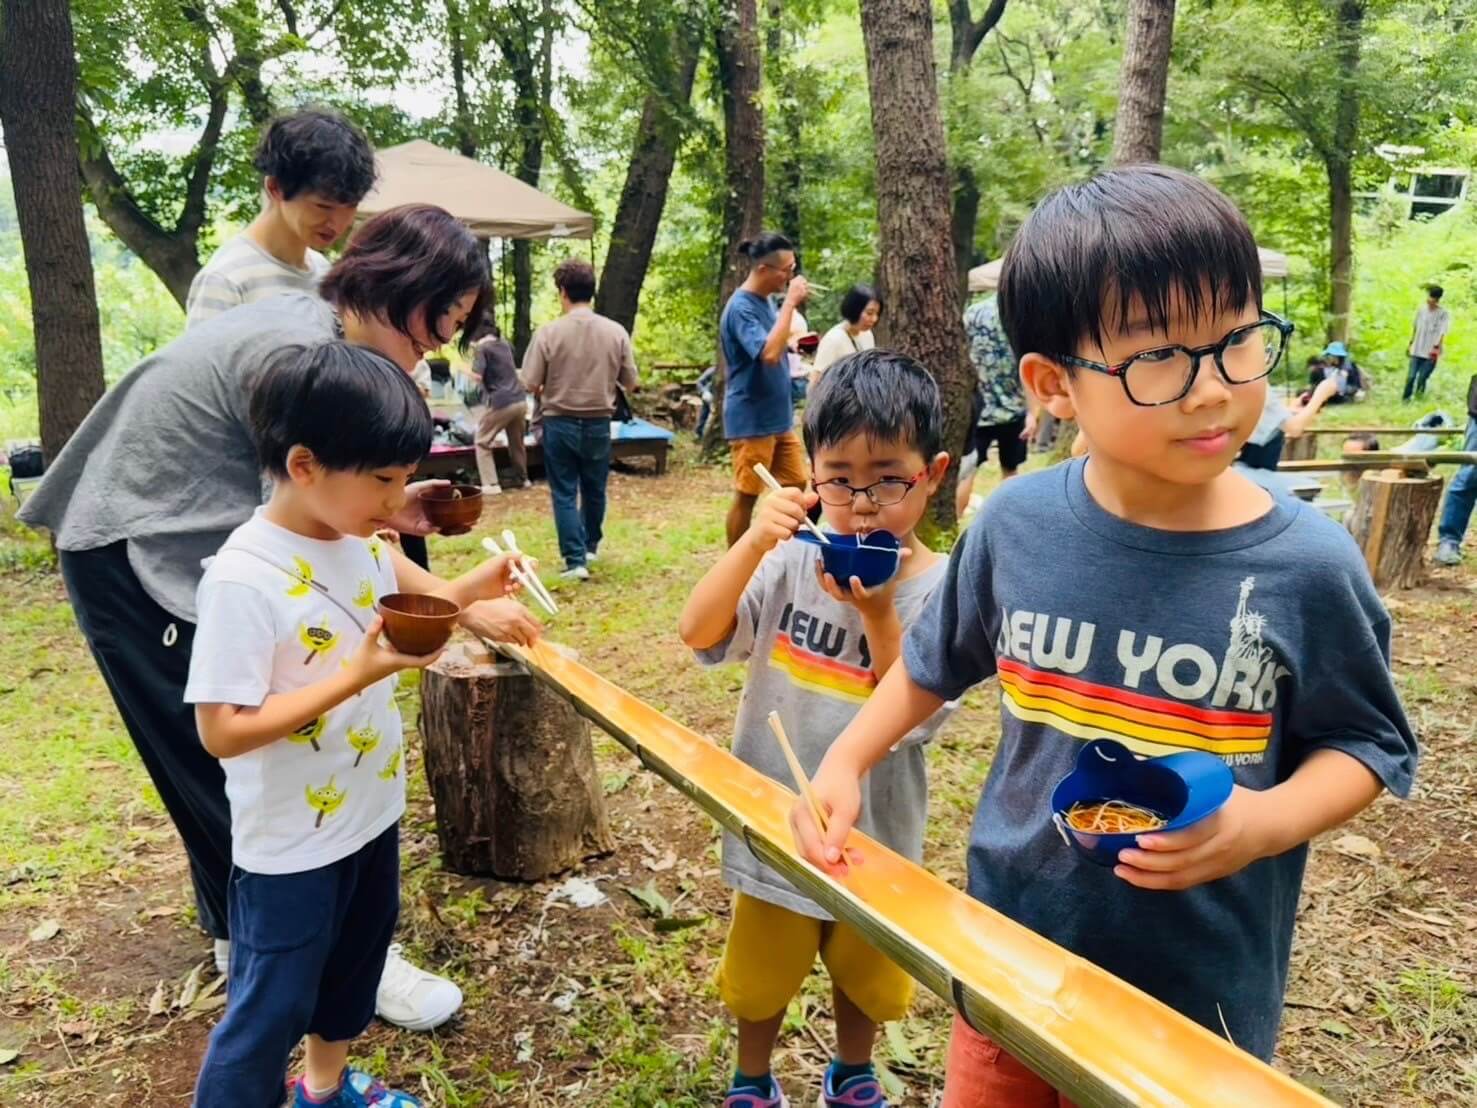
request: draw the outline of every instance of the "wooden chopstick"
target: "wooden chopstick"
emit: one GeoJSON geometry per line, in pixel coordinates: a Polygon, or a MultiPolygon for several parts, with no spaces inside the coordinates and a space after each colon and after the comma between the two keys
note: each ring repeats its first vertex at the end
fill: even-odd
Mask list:
{"type": "MultiPolygon", "coordinates": [[[[774,492],[781,491],[782,487],[766,467],[761,463],[755,463],[752,468],[758,477],[774,492]]],[[[830,540],[824,532],[812,521],[807,516],[802,523],[808,529],[823,543],[829,544],[830,540]]]]}
{"type": "Polygon", "coordinates": [[[768,723],[778,742],[798,787],[809,807],[819,830],[823,833],[827,830],[827,821],[811,789],[809,781],[789,741],[778,712],[772,710],[768,716],[768,723]]]}
{"type": "Polygon", "coordinates": [[[543,584],[536,571],[518,546],[514,533],[509,529],[505,529],[503,533],[504,539],[512,553],[516,554],[524,571],[531,579],[539,592],[551,607],[557,607],[552,596],[543,584]]]}
{"type": "MultiPolygon", "coordinates": [[[[521,570],[518,561],[514,560],[511,565],[511,571],[513,576],[551,616],[557,614],[557,606],[552,602],[552,598],[546,599],[521,570]]],[[[485,537],[482,544],[487,551],[497,556],[501,556],[505,553],[502,547],[492,537],[485,537]]]]}

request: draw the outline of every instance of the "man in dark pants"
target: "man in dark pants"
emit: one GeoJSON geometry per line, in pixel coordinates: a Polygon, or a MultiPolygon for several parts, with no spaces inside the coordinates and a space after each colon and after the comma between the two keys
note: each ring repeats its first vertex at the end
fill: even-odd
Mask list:
{"type": "Polygon", "coordinates": [[[629,335],[618,323],[594,313],[591,307],[596,285],[595,271],[588,261],[569,259],[557,266],[554,276],[564,314],[560,319],[539,328],[525,353],[522,371],[523,384],[542,400],[543,461],[550,488],[565,578],[586,580],[602,539],[611,448],[610,422],[615,409],[618,385],[634,392],[639,382],[629,335]]]}

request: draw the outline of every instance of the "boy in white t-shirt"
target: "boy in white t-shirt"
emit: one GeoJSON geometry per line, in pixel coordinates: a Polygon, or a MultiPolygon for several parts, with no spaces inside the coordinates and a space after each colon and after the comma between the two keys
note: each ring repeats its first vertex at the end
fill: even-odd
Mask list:
{"type": "MultiPolygon", "coordinates": [[[[250,421],[259,458],[275,483],[270,501],[233,533],[207,568],[198,590],[199,619],[185,700],[195,705],[202,743],[223,765],[231,811],[233,871],[227,900],[233,944],[226,1014],[211,1036],[196,1088],[196,1108],[278,1108],[291,1051],[306,1033],[306,1073],[286,1089],[297,1107],[412,1108],[421,1102],[346,1066],[349,1043],[368,1026],[399,910],[398,823],[404,808],[404,761],[394,673],[435,660],[401,654],[381,640],[376,603],[384,594],[413,590],[417,582],[398,582],[388,550],[373,536],[404,503],[406,482],[431,444],[432,416],[407,375],[373,350],[332,342],[291,355],[265,373],[252,394],[250,421]]],[[[508,592],[507,559],[494,559],[437,591],[458,603],[508,592]]]]}

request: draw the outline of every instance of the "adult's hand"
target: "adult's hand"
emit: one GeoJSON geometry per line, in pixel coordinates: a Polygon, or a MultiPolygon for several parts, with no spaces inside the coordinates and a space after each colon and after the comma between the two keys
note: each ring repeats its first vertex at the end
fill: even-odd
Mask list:
{"type": "Polygon", "coordinates": [[[809,288],[805,277],[796,275],[791,281],[787,289],[785,300],[789,306],[794,307],[804,302],[808,296],[809,288]]]}
{"type": "Polygon", "coordinates": [[[1036,412],[1032,410],[1028,410],[1025,417],[1023,430],[1019,436],[1022,441],[1030,442],[1035,438],[1038,428],[1038,418],[1036,412]]]}
{"type": "Polygon", "coordinates": [[[429,489],[449,486],[450,481],[434,479],[410,484],[406,488],[406,502],[402,509],[387,521],[392,529],[402,534],[410,534],[422,536],[434,533],[436,529],[427,516],[420,498],[423,493],[429,489]]]}

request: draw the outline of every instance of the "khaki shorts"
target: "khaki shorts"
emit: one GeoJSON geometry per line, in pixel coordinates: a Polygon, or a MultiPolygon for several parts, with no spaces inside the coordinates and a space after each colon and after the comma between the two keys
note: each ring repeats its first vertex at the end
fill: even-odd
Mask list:
{"type": "Polygon", "coordinates": [[[809,468],[803,445],[794,431],[790,430],[778,435],[731,440],[729,444],[734,468],[734,487],[737,492],[752,496],[761,495],[768,488],[752,469],[755,463],[763,464],[782,486],[804,488],[809,479],[809,468]]]}
{"type": "Polygon", "coordinates": [[[716,980],[721,1000],[736,1018],[758,1023],[784,1010],[798,992],[819,954],[835,986],[873,1022],[881,1023],[903,1018],[916,994],[913,979],[886,956],[870,945],[859,931],[845,923],[818,920],[736,892],[730,929],[716,980]]]}

